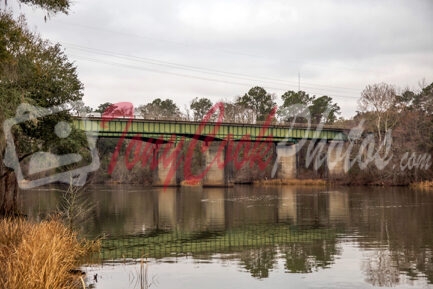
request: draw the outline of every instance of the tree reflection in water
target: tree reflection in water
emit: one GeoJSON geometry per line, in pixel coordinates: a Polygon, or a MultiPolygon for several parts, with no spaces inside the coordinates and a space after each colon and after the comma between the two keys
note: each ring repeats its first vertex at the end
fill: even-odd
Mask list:
{"type": "Polygon", "coordinates": [[[375,250],[366,254],[365,258],[362,262],[362,269],[366,275],[366,279],[365,281],[375,286],[385,287],[393,287],[400,283],[400,274],[397,262],[393,261],[392,253],[387,249],[381,249],[375,250]]]}
{"type": "Polygon", "coordinates": [[[276,262],[276,258],[277,252],[273,246],[269,248],[263,248],[253,249],[247,250],[241,253],[240,254],[240,261],[241,266],[251,273],[252,276],[256,278],[265,278],[269,277],[269,271],[272,270],[276,262]]]}
{"type": "Polygon", "coordinates": [[[334,261],[334,256],[340,253],[337,249],[335,240],[321,240],[308,243],[297,243],[286,245],[282,248],[284,254],[286,270],[291,273],[309,273],[317,270],[320,268],[328,268],[334,261]]]}
{"type": "MultiPolygon", "coordinates": [[[[338,246],[348,238],[363,255],[357,262],[366,282],[375,286],[393,286],[412,283],[416,280],[423,279],[433,284],[433,193],[398,188],[340,188],[336,189],[295,187],[261,187],[241,186],[227,189],[175,188],[166,189],[119,186],[97,186],[89,192],[90,201],[98,203],[91,220],[83,229],[93,236],[108,234],[108,238],[104,240],[104,255],[107,259],[148,257],[160,260],[167,257],[180,256],[191,256],[198,259],[211,259],[217,256],[234,260],[255,278],[267,278],[281,260],[287,273],[308,273],[332,267],[337,255],[341,254],[338,246]]],[[[36,220],[56,209],[59,195],[55,190],[23,192],[23,210],[29,217],[36,220]]]]}

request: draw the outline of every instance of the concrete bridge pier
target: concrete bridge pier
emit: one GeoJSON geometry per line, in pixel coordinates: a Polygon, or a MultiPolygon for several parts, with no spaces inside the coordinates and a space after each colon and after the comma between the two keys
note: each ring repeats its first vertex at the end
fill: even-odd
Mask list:
{"type": "Polygon", "coordinates": [[[228,185],[228,176],[226,166],[226,160],[227,142],[217,142],[215,141],[205,145],[204,158],[204,168],[206,171],[202,181],[204,187],[223,187],[228,185]]]}
{"type": "Polygon", "coordinates": [[[285,144],[281,145],[277,144],[276,146],[277,160],[276,158],[277,163],[277,167],[276,176],[277,179],[293,179],[297,177],[297,153],[296,155],[297,148],[296,144],[289,145],[285,144]]]}
{"type": "Polygon", "coordinates": [[[176,145],[174,143],[158,144],[154,150],[153,156],[154,158],[153,162],[156,164],[156,168],[153,172],[153,186],[179,186],[178,173],[178,153],[176,149],[176,145]]]}
{"type": "Polygon", "coordinates": [[[331,178],[339,177],[343,176],[348,170],[349,163],[346,160],[346,143],[342,141],[330,141],[328,147],[326,161],[328,172],[328,177],[333,177],[331,178]]]}

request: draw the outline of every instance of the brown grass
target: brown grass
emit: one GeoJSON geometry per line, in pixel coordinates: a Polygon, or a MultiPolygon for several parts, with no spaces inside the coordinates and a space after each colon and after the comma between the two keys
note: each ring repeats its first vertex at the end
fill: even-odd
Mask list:
{"type": "Polygon", "coordinates": [[[192,179],[188,179],[181,181],[181,186],[202,186],[202,180],[200,179],[196,179],[190,178],[192,179]]]}
{"type": "Polygon", "coordinates": [[[73,232],[60,222],[55,220],[40,222],[42,223],[32,223],[28,221],[15,219],[2,219],[0,223],[0,266],[1,270],[0,279],[0,288],[17,289],[23,288],[30,289],[48,288],[63,289],[82,288],[80,277],[74,277],[70,272],[79,265],[78,260],[91,252],[96,247],[90,242],[84,242],[79,240],[76,233],[73,232]]]}
{"type": "Polygon", "coordinates": [[[429,190],[433,190],[433,181],[425,181],[421,182],[411,183],[411,185],[410,186],[417,189],[429,190]]]}
{"type": "Polygon", "coordinates": [[[309,186],[324,186],[328,185],[326,180],[318,179],[270,179],[268,180],[264,180],[254,181],[254,185],[278,185],[309,186]]]}

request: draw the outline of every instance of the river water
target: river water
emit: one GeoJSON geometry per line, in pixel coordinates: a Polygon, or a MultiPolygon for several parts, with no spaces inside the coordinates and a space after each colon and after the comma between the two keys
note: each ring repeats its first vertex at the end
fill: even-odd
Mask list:
{"type": "MultiPolygon", "coordinates": [[[[82,232],[89,237],[104,236],[101,256],[102,264],[84,266],[87,283],[97,289],[168,288],[369,288],[384,287],[407,288],[433,288],[433,192],[414,191],[407,188],[337,187],[272,187],[238,186],[230,188],[153,188],[137,186],[91,186],[83,196],[85,204],[91,208],[85,222],[80,224],[82,232]]],[[[40,189],[22,192],[22,209],[29,217],[36,220],[43,218],[58,207],[63,194],[57,189],[40,189]]]]}

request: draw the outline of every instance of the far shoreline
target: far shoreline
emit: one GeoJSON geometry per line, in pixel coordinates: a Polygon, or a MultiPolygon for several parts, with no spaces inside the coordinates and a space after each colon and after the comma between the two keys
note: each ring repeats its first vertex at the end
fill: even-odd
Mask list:
{"type": "MultiPolygon", "coordinates": [[[[372,187],[370,186],[379,187],[406,187],[414,189],[433,190],[433,181],[422,181],[405,184],[399,184],[399,185],[387,183],[353,183],[355,182],[348,183],[343,180],[323,179],[262,179],[243,183],[232,182],[225,186],[203,186],[202,181],[192,180],[183,181],[177,185],[173,185],[169,187],[231,187],[239,185],[243,186],[247,185],[254,186],[315,186],[319,187],[332,186],[359,187],[361,186],[372,187]]],[[[154,186],[150,183],[130,182],[123,182],[112,180],[104,182],[92,182],[91,185],[142,185],[146,187],[164,187],[162,186],[154,186]]]]}

